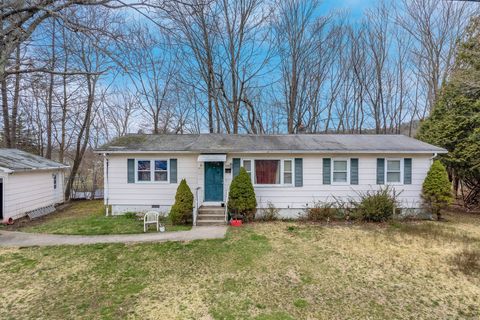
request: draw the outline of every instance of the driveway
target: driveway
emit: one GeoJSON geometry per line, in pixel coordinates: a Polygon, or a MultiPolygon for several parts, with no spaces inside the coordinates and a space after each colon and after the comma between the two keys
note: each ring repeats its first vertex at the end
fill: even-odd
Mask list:
{"type": "Polygon", "coordinates": [[[76,245],[106,243],[131,243],[154,242],[177,241],[185,241],[209,239],[219,239],[224,238],[227,230],[227,226],[197,226],[188,231],[184,231],[157,233],[133,234],[115,235],[60,235],[48,234],[30,233],[11,231],[0,231],[0,246],[7,247],[51,246],[60,245],[76,245]]]}

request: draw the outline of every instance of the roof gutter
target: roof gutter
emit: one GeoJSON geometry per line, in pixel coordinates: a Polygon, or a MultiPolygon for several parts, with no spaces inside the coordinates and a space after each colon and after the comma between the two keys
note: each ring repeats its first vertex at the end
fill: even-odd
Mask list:
{"type": "Polygon", "coordinates": [[[101,155],[105,153],[114,154],[169,154],[173,153],[182,154],[234,154],[242,153],[261,154],[281,153],[292,154],[370,154],[376,154],[393,153],[397,154],[401,153],[420,154],[427,154],[436,153],[443,154],[449,152],[445,150],[440,150],[436,151],[432,150],[254,150],[256,151],[248,150],[220,151],[203,150],[196,151],[174,150],[165,151],[143,150],[107,150],[109,151],[101,150],[96,150],[96,153],[101,155]]]}
{"type": "MultiPolygon", "coordinates": [[[[58,170],[62,170],[70,168],[70,166],[59,166],[61,167],[56,167],[38,168],[26,168],[11,170],[13,169],[5,169],[10,171],[7,173],[23,172],[28,172],[45,171],[58,170]]],[[[1,171],[4,168],[0,168],[1,171]]]]}
{"type": "Polygon", "coordinates": [[[2,167],[0,167],[0,170],[4,172],[5,173],[9,174],[14,172],[14,171],[8,168],[2,167]]]}

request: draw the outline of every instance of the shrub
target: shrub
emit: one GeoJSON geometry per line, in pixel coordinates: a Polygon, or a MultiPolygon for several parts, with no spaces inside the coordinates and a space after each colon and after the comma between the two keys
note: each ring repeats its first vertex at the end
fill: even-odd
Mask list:
{"type": "Polygon", "coordinates": [[[354,209],[355,213],[359,215],[363,221],[367,221],[378,222],[385,221],[389,220],[392,216],[397,205],[396,195],[395,192],[391,192],[389,188],[387,187],[381,189],[377,191],[370,191],[362,195],[361,196],[361,200],[356,205],[354,209]]]}
{"type": "Polygon", "coordinates": [[[175,202],[170,211],[169,215],[169,219],[173,225],[184,223],[185,225],[192,216],[193,208],[193,194],[185,179],[182,179],[177,189],[175,197],[175,202]]]}
{"type": "Polygon", "coordinates": [[[329,221],[337,217],[338,211],[332,203],[326,202],[315,201],[312,207],[306,207],[305,212],[304,219],[312,222],[329,221]]]}
{"type": "Polygon", "coordinates": [[[137,213],[133,212],[127,212],[124,214],[125,218],[129,219],[133,219],[137,218],[137,213]]]}
{"type": "Polygon", "coordinates": [[[236,215],[242,215],[246,221],[250,221],[254,219],[257,204],[254,189],[250,177],[244,168],[240,168],[240,172],[232,181],[230,185],[228,201],[228,209],[231,214],[236,215]]]}
{"type": "Polygon", "coordinates": [[[279,214],[279,209],[275,207],[275,205],[271,202],[270,201],[267,203],[267,207],[264,211],[263,209],[263,215],[261,216],[261,220],[266,221],[273,221],[278,220],[279,214]]]}
{"type": "Polygon", "coordinates": [[[430,212],[431,213],[437,216],[437,220],[441,220],[441,210],[448,206],[452,201],[452,197],[451,186],[446,169],[439,160],[435,160],[428,172],[423,184],[422,191],[422,196],[425,205],[430,212]]]}

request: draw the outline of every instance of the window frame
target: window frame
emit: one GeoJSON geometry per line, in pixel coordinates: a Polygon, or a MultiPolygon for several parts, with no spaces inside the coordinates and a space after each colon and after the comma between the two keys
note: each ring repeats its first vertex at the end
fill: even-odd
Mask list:
{"type": "Polygon", "coordinates": [[[151,158],[149,159],[145,158],[141,158],[139,159],[135,159],[135,183],[144,184],[142,183],[149,184],[165,184],[169,183],[170,179],[170,163],[169,159],[157,159],[151,158]],[[150,181],[142,181],[138,180],[138,162],[140,161],[150,161],[150,181]],[[163,172],[163,170],[155,170],[155,161],[166,161],[167,165],[167,170],[166,168],[167,175],[167,179],[163,181],[162,180],[158,181],[155,180],[155,172],[163,172]]]}
{"type": "Polygon", "coordinates": [[[252,185],[253,183],[253,175],[254,169],[253,171],[254,163],[254,159],[247,158],[245,159],[242,158],[241,161],[241,167],[245,168],[244,165],[244,161],[250,161],[250,171],[248,171],[245,169],[247,172],[248,173],[250,173],[251,181],[252,179],[252,185]]]}
{"type": "Polygon", "coordinates": [[[295,159],[285,159],[281,160],[281,184],[285,186],[293,186],[295,181],[294,161],[294,160],[295,159]],[[285,161],[290,161],[291,165],[291,167],[290,171],[286,171],[291,173],[291,183],[285,183],[285,161]]]}
{"type": "MultiPolygon", "coordinates": [[[[350,164],[350,158],[331,158],[331,166],[330,170],[331,176],[331,184],[334,185],[349,185],[350,183],[350,169],[351,171],[350,164]],[[334,181],[335,165],[335,161],[345,161],[346,163],[346,181],[342,181],[340,182],[334,181]]],[[[339,172],[345,172],[343,171],[336,171],[339,172]]]]}
{"type": "Polygon", "coordinates": [[[261,188],[266,187],[290,187],[294,186],[295,178],[295,162],[293,158],[247,158],[243,159],[242,157],[241,162],[241,166],[244,167],[244,161],[251,161],[251,181],[253,186],[261,188]],[[258,160],[271,160],[280,161],[280,184],[256,184],[255,182],[256,166],[254,162],[258,160]],[[291,161],[291,165],[292,181],[291,183],[286,184],[284,180],[284,161],[291,161]]]}
{"type": "MultiPolygon", "coordinates": [[[[403,159],[401,158],[385,158],[385,165],[384,172],[385,180],[385,184],[392,185],[402,185],[404,181],[403,180],[404,170],[404,166],[403,159]],[[400,162],[399,175],[399,181],[391,182],[388,181],[388,171],[389,173],[388,166],[388,161],[398,161],[400,162]]],[[[396,171],[389,171],[392,172],[398,172],[396,171]]]]}

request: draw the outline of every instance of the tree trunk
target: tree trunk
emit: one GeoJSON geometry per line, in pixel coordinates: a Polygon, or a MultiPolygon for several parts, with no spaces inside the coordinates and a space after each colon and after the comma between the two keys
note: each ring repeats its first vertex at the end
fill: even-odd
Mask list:
{"type": "Polygon", "coordinates": [[[10,120],[9,122],[10,117],[7,93],[8,93],[7,86],[7,82],[5,76],[1,79],[2,106],[3,118],[3,131],[4,141],[5,147],[10,148],[12,148],[11,134],[10,125],[10,120]]]}
{"type": "MultiPolygon", "coordinates": [[[[47,120],[46,127],[47,141],[47,145],[45,157],[48,159],[52,159],[52,148],[53,150],[52,141],[52,130],[53,114],[52,116],[53,110],[53,102],[54,80],[54,76],[51,72],[50,77],[48,96],[47,109],[47,120]]],[[[52,38],[51,43],[52,47],[51,68],[52,72],[55,68],[55,61],[56,57],[55,52],[55,19],[53,19],[52,26],[52,38]]]]}

